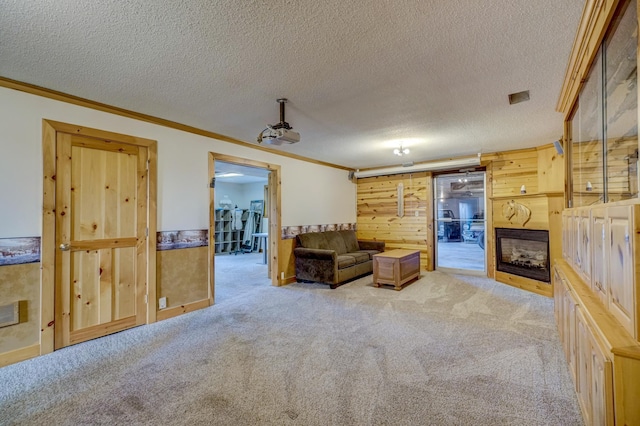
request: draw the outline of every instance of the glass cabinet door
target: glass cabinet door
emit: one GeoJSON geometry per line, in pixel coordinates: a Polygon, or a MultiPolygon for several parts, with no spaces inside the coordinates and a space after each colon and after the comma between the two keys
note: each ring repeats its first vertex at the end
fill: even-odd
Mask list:
{"type": "Polygon", "coordinates": [[[604,82],[606,121],[606,153],[607,201],[616,201],[638,197],[638,136],[637,123],[638,119],[637,102],[637,22],[636,1],[627,4],[626,10],[620,14],[612,26],[613,29],[605,40],[604,82]]]}
{"type": "Polygon", "coordinates": [[[603,151],[603,130],[602,61],[602,55],[599,51],[588,78],[578,99],[578,105],[572,121],[572,189],[573,207],[585,206],[604,202],[605,185],[603,151]]]}

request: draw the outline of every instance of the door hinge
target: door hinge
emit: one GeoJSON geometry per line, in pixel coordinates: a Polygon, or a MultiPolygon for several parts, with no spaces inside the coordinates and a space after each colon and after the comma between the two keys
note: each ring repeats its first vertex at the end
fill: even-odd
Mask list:
{"type": "Polygon", "coordinates": [[[150,167],[150,160],[148,159],[146,163],[146,170],[148,171],[150,167]]]}
{"type": "Polygon", "coordinates": [[[149,228],[147,227],[145,231],[145,236],[148,237],[149,235],[149,228]]]}
{"type": "Polygon", "coordinates": [[[144,301],[145,304],[148,304],[148,296],[149,295],[145,294],[144,301]]]}
{"type": "Polygon", "coordinates": [[[215,179],[216,181],[215,177],[211,179],[209,186],[211,188],[215,188],[215,179]]]}

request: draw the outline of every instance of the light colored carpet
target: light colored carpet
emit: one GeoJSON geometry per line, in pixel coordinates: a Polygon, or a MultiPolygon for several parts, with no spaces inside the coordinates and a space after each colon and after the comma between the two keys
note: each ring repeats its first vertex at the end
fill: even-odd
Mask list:
{"type": "Polygon", "coordinates": [[[432,271],[399,292],[386,288],[374,288],[371,275],[330,291],[326,285],[294,284],[282,288],[259,286],[213,307],[60,350],[52,354],[0,369],[0,423],[10,425],[134,424],[291,425],[582,425],[578,405],[553,321],[553,301],[483,278],[448,275],[432,271]]]}

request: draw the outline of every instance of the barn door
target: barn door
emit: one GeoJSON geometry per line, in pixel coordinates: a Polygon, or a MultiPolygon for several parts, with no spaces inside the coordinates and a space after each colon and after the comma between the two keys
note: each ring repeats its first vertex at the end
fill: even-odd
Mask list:
{"type": "Polygon", "coordinates": [[[147,175],[147,147],[110,141],[74,134],[58,132],[56,138],[56,192],[55,319],[55,349],[143,324],[146,320],[147,226],[147,198],[148,194],[147,175]]]}

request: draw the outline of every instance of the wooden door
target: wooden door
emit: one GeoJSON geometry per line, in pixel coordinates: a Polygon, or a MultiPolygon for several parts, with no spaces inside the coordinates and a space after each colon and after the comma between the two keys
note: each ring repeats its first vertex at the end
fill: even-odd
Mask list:
{"type": "Polygon", "coordinates": [[[147,175],[147,147],[66,133],[57,133],[56,142],[57,165],[56,188],[56,266],[55,349],[143,324],[146,320],[147,227],[147,198],[148,194],[147,175]]]}

